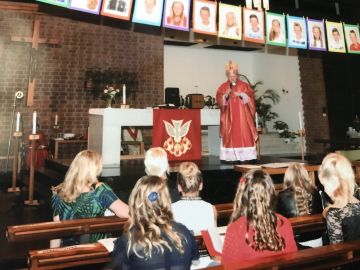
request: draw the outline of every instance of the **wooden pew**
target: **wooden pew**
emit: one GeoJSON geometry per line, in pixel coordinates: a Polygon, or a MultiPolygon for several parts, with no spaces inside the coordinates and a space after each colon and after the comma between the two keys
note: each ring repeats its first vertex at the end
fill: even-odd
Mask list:
{"type": "MultiPolygon", "coordinates": [[[[115,232],[121,232],[122,229],[127,219],[123,219],[116,217],[98,217],[96,218],[87,218],[54,222],[54,221],[12,226],[7,226],[6,235],[9,242],[43,239],[51,239],[74,235],[79,235],[92,233],[115,232]]],[[[218,214],[218,218],[226,218],[231,216],[233,204],[231,203],[226,203],[224,204],[219,204],[215,205],[218,214]]]]}
{"type": "MultiPolygon", "coordinates": [[[[29,269],[58,269],[83,265],[88,265],[102,263],[106,263],[111,261],[109,254],[104,246],[99,243],[94,243],[90,244],[85,244],[68,247],[34,251],[30,251],[28,255],[29,269]]],[[[324,230],[325,226],[324,220],[321,214],[311,215],[289,219],[293,227],[295,233],[324,230]]],[[[205,249],[202,238],[197,235],[196,240],[200,249],[205,249]]]]}

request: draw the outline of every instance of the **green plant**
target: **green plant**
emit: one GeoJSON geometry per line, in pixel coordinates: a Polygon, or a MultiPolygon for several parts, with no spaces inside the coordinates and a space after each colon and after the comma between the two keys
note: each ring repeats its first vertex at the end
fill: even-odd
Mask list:
{"type": "Polygon", "coordinates": [[[258,87],[264,83],[261,81],[256,82],[255,84],[251,84],[251,83],[248,78],[244,75],[240,74],[239,77],[247,82],[255,92],[255,99],[256,111],[257,111],[260,122],[262,128],[266,128],[267,127],[266,123],[279,117],[277,113],[272,111],[272,107],[280,101],[280,96],[275,89],[268,89],[264,91],[265,92],[260,95],[258,93],[258,87]]]}
{"type": "Polygon", "coordinates": [[[287,138],[292,140],[296,138],[297,137],[296,133],[290,130],[288,125],[286,122],[279,120],[274,122],[273,128],[279,132],[279,136],[282,138],[287,138]]]}

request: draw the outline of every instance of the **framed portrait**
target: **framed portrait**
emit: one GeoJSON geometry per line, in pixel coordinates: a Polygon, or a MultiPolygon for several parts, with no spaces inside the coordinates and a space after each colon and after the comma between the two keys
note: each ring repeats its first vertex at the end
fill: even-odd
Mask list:
{"type": "Polygon", "coordinates": [[[102,0],[70,0],[68,8],[85,12],[95,14],[99,14],[102,0]]]}
{"type": "Polygon", "coordinates": [[[355,25],[343,24],[344,28],[344,32],[346,43],[347,51],[350,53],[360,54],[360,40],[359,29],[358,25],[355,25]]]}
{"type": "Polygon", "coordinates": [[[307,32],[306,21],[304,17],[296,17],[287,15],[288,43],[288,47],[293,48],[297,48],[306,49],[307,47],[307,32]]]}
{"type": "Polygon", "coordinates": [[[189,31],[189,26],[190,4],[190,0],[165,0],[165,5],[163,19],[163,26],[167,28],[177,29],[178,30],[189,31]]]}
{"type": "Polygon", "coordinates": [[[308,47],[311,51],[312,50],[326,51],[327,47],[326,48],[325,32],[324,21],[322,20],[307,19],[307,23],[308,39],[308,47]]]}
{"type": "Polygon", "coordinates": [[[219,26],[218,35],[219,37],[232,39],[241,40],[242,36],[242,16],[241,7],[239,6],[230,5],[221,3],[219,3],[219,26]]]}
{"type": "Polygon", "coordinates": [[[326,21],[327,43],[328,41],[328,50],[332,52],[345,53],[346,53],[345,43],[344,34],[342,23],[338,22],[334,22],[326,21]]]}
{"type": "Polygon", "coordinates": [[[164,0],[139,0],[135,1],[135,6],[132,19],[132,22],[150,25],[156,26],[160,26],[161,24],[163,10],[163,6],[164,0]]]}
{"type": "Polygon", "coordinates": [[[68,7],[69,1],[70,0],[37,0],[37,2],[41,2],[50,4],[59,6],[64,7],[68,7]]]}
{"type": "Polygon", "coordinates": [[[119,19],[126,20],[130,20],[130,16],[132,8],[133,0],[103,0],[103,3],[101,11],[101,15],[102,15],[119,19]]]}
{"type": "Polygon", "coordinates": [[[280,14],[268,12],[266,12],[266,43],[271,45],[280,46],[286,46],[285,14],[280,14]]]}
{"type": "Polygon", "coordinates": [[[255,10],[244,8],[243,9],[243,20],[244,34],[243,39],[247,41],[264,44],[265,43],[264,30],[264,15],[263,11],[255,10]]]}
{"type": "Polygon", "coordinates": [[[211,35],[216,35],[217,33],[216,21],[217,13],[217,2],[202,0],[194,0],[193,3],[193,32],[201,33],[211,35]]]}

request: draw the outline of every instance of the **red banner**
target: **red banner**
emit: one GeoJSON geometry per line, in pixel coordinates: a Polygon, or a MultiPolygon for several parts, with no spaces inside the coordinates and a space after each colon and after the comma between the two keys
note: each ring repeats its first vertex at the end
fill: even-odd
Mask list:
{"type": "Polygon", "coordinates": [[[167,153],[169,161],[190,160],[197,160],[201,159],[201,137],[200,114],[200,110],[192,110],[160,109],[155,109],[153,112],[153,137],[152,141],[153,147],[163,147],[167,153]]]}

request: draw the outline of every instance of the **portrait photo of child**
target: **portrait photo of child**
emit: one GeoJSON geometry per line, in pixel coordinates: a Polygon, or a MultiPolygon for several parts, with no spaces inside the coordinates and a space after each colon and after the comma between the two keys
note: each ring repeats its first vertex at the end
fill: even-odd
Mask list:
{"type": "Polygon", "coordinates": [[[326,51],[325,30],[324,21],[322,20],[307,19],[308,39],[308,48],[311,50],[317,50],[326,51]]]}
{"type": "Polygon", "coordinates": [[[163,8],[163,0],[138,0],[136,1],[135,2],[135,6],[132,19],[132,22],[150,25],[156,26],[160,26],[161,24],[163,8]]]}
{"type": "Polygon", "coordinates": [[[258,43],[262,43],[261,44],[265,43],[264,28],[264,15],[263,11],[248,9],[247,8],[243,8],[243,19],[244,35],[243,39],[247,41],[258,43]]]}
{"type": "Polygon", "coordinates": [[[177,29],[178,30],[189,31],[189,24],[190,4],[190,0],[165,0],[165,5],[163,19],[163,26],[167,28],[177,29]]]}
{"type": "Polygon", "coordinates": [[[345,42],[343,28],[342,23],[338,22],[334,22],[326,21],[327,40],[328,42],[328,50],[332,52],[346,53],[345,42]]]}
{"type": "Polygon", "coordinates": [[[358,25],[354,25],[344,24],[344,33],[346,41],[347,50],[349,53],[353,53],[360,54],[360,40],[359,29],[358,25]]]}
{"type": "Polygon", "coordinates": [[[99,14],[102,0],[70,0],[69,4],[69,8],[72,9],[95,14],[99,14]]]}
{"type": "Polygon", "coordinates": [[[217,14],[217,3],[215,2],[203,0],[194,0],[193,5],[193,32],[202,33],[204,34],[215,35],[217,34],[216,20],[217,14]]]}
{"type": "Polygon", "coordinates": [[[296,17],[287,15],[288,40],[288,47],[293,48],[297,48],[306,49],[307,47],[307,33],[306,22],[305,18],[301,17],[296,17]]]}
{"type": "Polygon", "coordinates": [[[218,35],[219,37],[232,39],[241,40],[242,36],[242,26],[241,7],[220,3],[219,4],[219,28],[218,35]]]}
{"type": "Polygon", "coordinates": [[[285,15],[283,14],[279,14],[268,12],[266,12],[266,43],[271,45],[282,46],[286,46],[286,40],[285,21],[285,15]]]}

